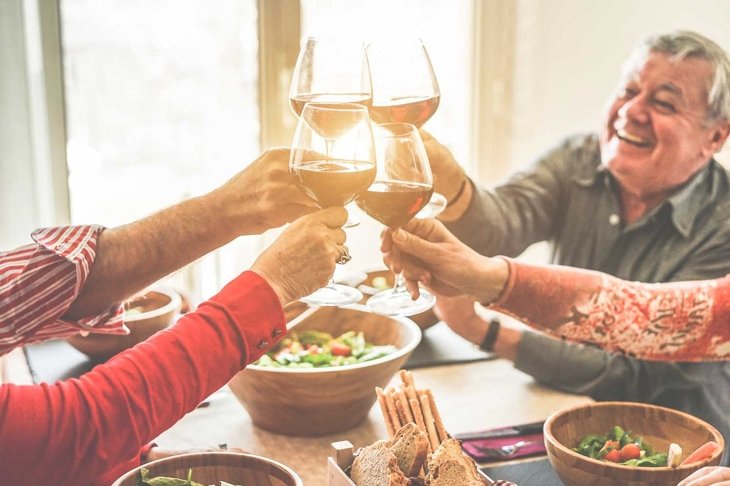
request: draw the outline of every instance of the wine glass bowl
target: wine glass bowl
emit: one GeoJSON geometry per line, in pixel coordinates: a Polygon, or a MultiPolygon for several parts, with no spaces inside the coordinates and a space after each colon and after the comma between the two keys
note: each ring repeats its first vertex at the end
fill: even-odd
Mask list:
{"type": "Polygon", "coordinates": [[[377,123],[409,123],[419,128],[434,114],[438,107],[440,99],[440,91],[431,62],[423,42],[416,38],[384,38],[369,43],[366,48],[371,77],[373,98],[372,97],[371,118],[377,123]]]}
{"type": "Polygon", "coordinates": [[[293,74],[290,90],[290,105],[293,112],[300,117],[306,102],[321,102],[330,104],[341,103],[356,103],[367,107],[371,105],[372,92],[368,62],[363,43],[344,38],[323,38],[309,37],[304,42],[300,50],[293,74]]]}
{"type": "Polygon", "coordinates": [[[347,103],[331,105],[323,103],[307,103],[303,110],[294,138],[294,142],[290,157],[290,171],[295,182],[305,193],[321,207],[343,206],[354,200],[356,196],[370,185],[375,177],[375,170],[372,134],[367,109],[361,105],[347,103]]]}
{"type": "MultiPolygon", "coordinates": [[[[375,182],[356,199],[358,206],[367,214],[390,228],[394,229],[406,223],[418,213],[428,202],[433,191],[432,175],[425,148],[417,129],[414,125],[402,123],[390,123],[374,127],[377,168],[375,182]]],[[[401,275],[397,275],[394,288],[377,293],[368,300],[367,304],[373,311],[388,315],[412,315],[420,313],[433,306],[435,297],[423,289],[418,299],[413,300],[405,287],[405,283],[401,275]]]]}

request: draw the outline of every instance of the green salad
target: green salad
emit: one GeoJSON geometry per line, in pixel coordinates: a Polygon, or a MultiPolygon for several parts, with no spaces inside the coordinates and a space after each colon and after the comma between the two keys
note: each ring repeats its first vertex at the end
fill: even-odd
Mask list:
{"type": "MultiPolygon", "coordinates": [[[[189,469],[187,479],[174,478],[161,476],[153,477],[149,477],[149,470],[146,468],[141,468],[140,473],[137,479],[137,486],[206,486],[198,482],[192,481],[192,469],[189,469]]],[[[244,486],[242,485],[235,485],[224,481],[220,481],[220,486],[244,486]]],[[[212,486],[218,486],[216,485],[209,485],[212,486]]]]}
{"type": "Polygon", "coordinates": [[[584,436],[573,450],[583,455],[594,459],[603,460],[628,466],[657,467],[667,466],[667,453],[655,453],[650,446],[643,441],[642,437],[638,437],[618,426],[614,426],[607,435],[599,435],[591,434],[584,436]]]}
{"type": "Polygon", "coordinates": [[[335,338],[329,333],[312,330],[293,332],[279,343],[274,349],[260,358],[255,364],[270,367],[307,368],[316,368],[348,365],[373,360],[395,352],[397,348],[391,345],[375,345],[366,341],[362,332],[348,331],[335,338]]]}

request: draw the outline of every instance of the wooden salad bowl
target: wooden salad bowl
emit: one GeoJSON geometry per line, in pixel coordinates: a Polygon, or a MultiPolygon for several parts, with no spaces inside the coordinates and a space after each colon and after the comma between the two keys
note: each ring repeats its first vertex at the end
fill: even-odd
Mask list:
{"type": "Polygon", "coordinates": [[[189,470],[193,471],[191,480],[206,485],[219,485],[222,480],[236,485],[255,486],[303,486],[303,482],[293,470],[283,464],[267,458],[251,454],[230,452],[198,452],[168,457],[153,461],[129,471],[114,482],[111,486],[136,486],[141,467],[149,469],[149,477],[165,476],[183,479],[187,479],[189,470]]]}
{"type": "Polygon", "coordinates": [[[545,445],[550,463],[566,486],[611,486],[619,484],[625,486],[656,486],[675,485],[693,472],[703,467],[719,464],[725,446],[723,436],[711,425],[691,415],[667,408],[646,404],[626,402],[596,402],[582,405],[556,412],[546,420],[544,427],[545,445]],[[677,467],[629,467],[586,457],[572,450],[586,434],[604,435],[616,425],[639,436],[657,452],[665,452],[673,441],[682,447],[683,459],[706,442],[713,440],[721,446],[710,458],[695,463],[677,467]]]}
{"type": "Polygon", "coordinates": [[[250,415],[254,424],[265,429],[286,435],[309,436],[325,435],[352,429],[363,421],[376,400],[375,387],[385,387],[394,375],[403,365],[421,339],[421,332],[417,325],[405,317],[390,317],[372,313],[363,305],[346,307],[329,307],[313,308],[298,317],[301,321],[293,330],[315,330],[327,332],[335,337],[347,331],[363,331],[366,341],[379,345],[395,345],[398,350],[379,359],[345,366],[314,368],[278,368],[264,367],[253,364],[237,374],[229,383],[230,389],[250,415]]]}
{"type": "Polygon", "coordinates": [[[170,288],[156,287],[125,303],[125,309],[124,322],[131,332],[127,335],[91,334],[84,336],[78,334],[67,338],[67,342],[77,349],[96,361],[105,361],[118,353],[134,346],[140,342],[144,341],[159,331],[172,325],[182,306],[182,297],[178,292],[170,288]]]}

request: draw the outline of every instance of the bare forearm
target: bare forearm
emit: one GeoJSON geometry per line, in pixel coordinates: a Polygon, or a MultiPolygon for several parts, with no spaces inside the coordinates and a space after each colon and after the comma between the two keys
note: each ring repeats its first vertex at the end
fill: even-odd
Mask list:
{"type": "Polygon", "coordinates": [[[199,198],[194,198],[133,223],[104,231],[99,237],[97,245],[97,255],[87,280],[79,295],[64,317],[75,319],[98,312],[124,299],[166,275],[230,241],[238,234],[227,222],[226,209],[217,195],[213,193],[199,198]]]}

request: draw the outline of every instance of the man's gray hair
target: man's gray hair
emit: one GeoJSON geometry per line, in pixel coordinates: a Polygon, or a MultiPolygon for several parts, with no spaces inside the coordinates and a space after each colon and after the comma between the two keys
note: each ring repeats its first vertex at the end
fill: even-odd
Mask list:
{"type": "Polygon", "coordinates": [[[672,59],[678,61],[688,57],[708,60],[715,71],[708,89],[708,117],[709,121],[730,120],[730,60],[727,53],[718,44],[706,37],[691,31],[681,30],[664,34],[654,35],[645,38],[635,49],[634,54],[649,51],[669,54],[672,59]]]}

